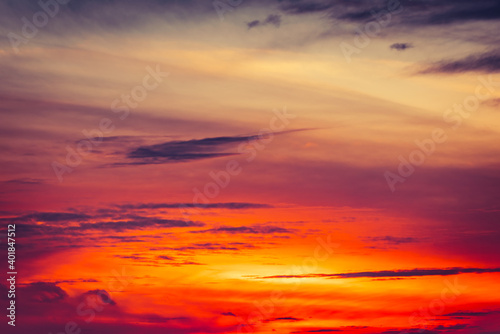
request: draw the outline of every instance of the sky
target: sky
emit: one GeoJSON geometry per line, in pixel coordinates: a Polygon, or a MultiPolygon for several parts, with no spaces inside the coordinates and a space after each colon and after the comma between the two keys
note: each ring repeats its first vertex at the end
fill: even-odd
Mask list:
{"type": "Polygon", "coordinates": [[[3,265],[0,298],[3,310],[16,300],[15,327],[3,314],[2,333],[93,334],[324,333],[361,334],[500,334],[500,297],[497,292],[500,275],[500,149],[500,37],[500,2],[493,0],[298,0],[134,1],[60,0],[20,1],[0,0],[0,147],[0,214],[3,265]],[[15,224],[16,298],[9,297],[8,232],[15,224]]]}

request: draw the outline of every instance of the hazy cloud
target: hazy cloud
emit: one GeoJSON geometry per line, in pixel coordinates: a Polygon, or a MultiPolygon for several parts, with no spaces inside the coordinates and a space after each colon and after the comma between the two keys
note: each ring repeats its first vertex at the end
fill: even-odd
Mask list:
{"type": "Polygon", "coordinates": [[[270,14],[267,18],[261,21],[262,20],[254,20],[250,22],[246,23],[249,29],[260,26],[273,25],[277,28],[280,26],[281,22],[281,15],[274,14],[270,14]]]}
{"type": "Polygon", "coordinates": [[[437,74],[441,73],[446,74],[452,74],[470,72],[474,72],[493,73],[500,72],[500,51],[471,55],[465,58],[457,60],[445,60],[432,64],[420,72],[422,74],[437,74]]]}

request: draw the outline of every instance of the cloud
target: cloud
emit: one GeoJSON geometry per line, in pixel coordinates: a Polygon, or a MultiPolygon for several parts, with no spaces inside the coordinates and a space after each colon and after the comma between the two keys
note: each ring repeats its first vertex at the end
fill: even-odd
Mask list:
{"type": "Polygon", "coordinates": [[[318,1],[314,2],[298,1],[284,1],[281,8],[286,12],[292,14],[301,14],[318,13],[330,10],[335,6],[335,1],[322,1],[324,2],[318,1]]]}
{"type": "Polygon", "coordinates": [[[483,104],[484,104],[491,107],[496,107],[500,106],[500,98],[492,98],[494,99],[489,99],[483,102],[483,104]]]}
{"type": "Polygon", "coordinates": [[[130,152],[127,157],[137,161],[130,164],[156,164],[172,162],[182,162],[227,156],[236,155],[239,153],[229,153],[220,151],[227,145],[237,143],[258,139],[258,136],[228,136],[224,137],[215,137],[200,139],[196,139],[185,141],[171,141],[159,144],[138,147],[130,152]]]}
{"type": "Polygon", "coordinates": [[[149,260],[146,257],[138,255],[114,255],[114,257],[125,259],[129,259],[139,261],[149,260]]]}
{"type": "MultiPolygon", "coordinates": [[[[67,235],[83,235],[84,232],[91,231],[108,231],[120,232],[130,230],[139,230],[165,228],[198,227],[202,227],[206,225],[204,223],[191,221],[166,219],[151,217],[134,217],[134,219],[129,220],[109,221],[105,221],[90,223],[81,223],[77,225],[60,227],[61,226],[43,225],[17,224],[17,229],[26,235],[32,234],[37,235],[67,235]]],[[[129,240],[125,240],[125,242],[140,242],[129,237],[129,240]]]]}
{"type": "Polygon", "coordinates": [[[48,303],[59,302],[69,296],[62,288],[53,283],[43,282],[33,282],[22,288],[22,295],[26,294],[29,300],[40,303],[48,303]]]}
{"type": "Polygon", "coordinates": [[[240,249],[239,248],[233,247],[228,247],[228,246],[216,243],[200,243],[196,244],[193,244],[190,246],[172,248],[175,250],[181,251],[190,250],[232,250],[236,251],[240,249]]]}
{"type": "Polygon", "coordinates": [[[233,251],[238,251],[241,249],[253,249],[258,247],[252,244],[237,242],[233,242],[225,244],[206,242],[208,243],[197,243],[191,244],[187,246],[173,247],[157,247],[149,248],[149,250],[154,251],[162,250],[179,251],[183,252],[186,251],[205,250],[222,251],[226,250],[233,251]]]}
{"type": "Polygon", "coordinates": [[[213,209],[228,209],[232,210],[249,209],[272,208],[274,207],[272,205],[257,203],[231,202],[226,203],[210,203],[206,204],[188,203],[147,203],[131,204],[117,205],[117,207],[124,209],[157,209],[172,208],[176,209],[183,208],[190,208],[213,209]]]}
{"type": "Polygon", "coordinates": [[[407,49],[415,47],[410,43],[395,43],[391,45],[390,44],[390,49],[393,49],[399,51],[403,51],[407,49]]]}
{"type": "Polygon", "coordinates": [[[422,269],[400,270],[385,271],[365,272],[340,273],[336,274],[314,274],[292,275],[281,275],[257,277],[255,278],[262,279],[287,278],[325,278],[336,279],[359,278],[401,277],[413,277],[436,276],[445,276],[462,274],[473,273],[479,274],[484,273],[500,273],[500,268],[446,268],[444,269],[422,269]]]}
{"type": "Polygon", "coordinates": [[[236,317],[236,315],[234,313],[230,312],[222,312],[224,313],[220,313],[225,316],[229,316],[236,317]]]}
{"type": "Polygon", "coordinates": [[[404,1],[396,2],[361,0],[355,2],[355,4],[342,0],[323,0],[309,1],[283,0],[280,8],[286,13],[296,15],[317,13],[323,14],[332,19],[357,22],[375,21],[378,15],[385,19],[387,12],[390,12],[391,18],[391,23],[407,25],[440,25],[458,23],[469,21],[487,21],[500,19],[500,3],[488,0],[480,0],[472,2],[468,1],[439,0],[433,1],[432,6],[423,4],[419,2],[404,1]],[[405,18],[400,20],[394,20],[395,15],[405,18]],[[393,6],[399,4],[399,6],[393,6]]]}
{"type": "Polygon", "coordinates": [[[315,330],[300,331],[290,332],[293,333],[315,333],[332,332],[341,332],[345,330],[339,329],[317,329],[315,330]]]}
{"type": "Polygon", "coordinates": [[[439,11],[429,17],[428,23],[433,24],[448,24],[469,21],[483,21],[496,20],[500,19],[500,3],[497,1],[480,0],[472,2],[454,2],[447,0],[445,1],[439,1],[444,5],[451,5],[449,9],[445,9],[440,12],[439,11]]]}
{"type": "Polygon", "coordinates": [[[247,23],[248,29],[252,29],[251,28],[259,26],[261,24],[260,21],[261,20],[254,20],[252,21],[247,23]]]}
{"type": "MultiPolygon", "coordinates": [[[[111,164],[111,166],[142,165],[172,163],[193,161],[228,156],[238,155],[241,153],[231,152],[227,152],[229,147],[241,143],[269,139],[270,134],[265,133],[257,135],[209,137],[201,139],[196,139],[181,141],[170,141],[158,144],[140,146],[132,149],[127,155],[128,162],[111,164]]],[[[302,129],[296,129],[277,132],[272,133],[272,135],[281,135],[300,131],[317,130],[314,128],[304,128],[302,129]]]]}
{"type": "Polygon", "coordinates": [[[36,185],[43,184],[46,182],[42,179],[32,178],[19,178],[17,179],[13,179],[4,181],[4,183],[9,184],[28,185],[36,185]]]}
{"type": "Polygon", "coordinates": [[[248,29],[249,29],[260,26],[273,25],[277,28],[280,27],[281,23],[281,15],[275,14],[271,14],[267,16],[267,18],[262,21],[258,20],[254,20],[250,22],[247,23],[248,29]]]}
{"type": "Polygon", "coordinates": [[[108,304],[113,306],[117,303],[114,301],[106,290],[98,289],[95,290],[91,290],[84,293],[80,296],[81,298],[86,299],[89,297],[95,296],[100,299],[103,303],[108,304]]]}
{"type": "Polygon", "coordinates": [[[363,238],[368,241],[379,242],[381,242],[390,245],[398,245],[402,244],[418,242],[419,240],[415,238],[411,237],[402,237],[386,236],[382,236],[380,237],[373,237],[363,238]]]}
{"type": "Polygon", "coordinates": [[[92,218],[88,215],[79,213],[63,212],[37,212],[33,213],[24,215],[10,218],[0,218],[0,221],[23,222],[50,222],[73,221],[83,221],[92,218]]]}
{"type": "Polygon", "coordinates": [[[472,72],[495,73],[500,72],[500,52],[499,50],[486,53],[471,55],[465,58],[457,60],[444,60],[430,65],[425,69],[419,72],[421,74],[455,74],[459,73],[472,72]]]}
{"type": "Polygon", "coordinates": [[[478,317],[487,316],[500,313],[500,310],[489,310],[485,311],[459,311],[451,313],[445,314],[442,316],[458,318],[469,317],[478,317]]]}
{"type": "Polygon", "coordinates": [[[131,255],[113,255],[115,257],[132,260],[136,261],[142,265],[154,267],[173,266],[177,267],[187,265],[205,265],[202,263],[196,262],[188,260],[179,261],[175,258],[167,255],[158,255],[154,257],[149,258],[138,254],[133,254],[131,255]]]}
{"type": "Polygon", "coordinates": [[[78,226],[65,228],[68,230],[82,231],[87,230],[113,230],[115,231],[132,230],[154,228],[163,228],[186,227],[200,227],[205,225],[199,222],[186,221],[182,220],[174,220],[157,218],[147,217],[138,217],[134,220],[126,221],[115,221],[91,223],[83,223],[78,226]]]}
{"type": "Polygon", "coordinates": [[[271,322],[282,321],[295,322],[305,320],[303,319],[292,317],[278,317],[280,318],[277,318],[267,319],[262,322],[271,322]]]}
{"type": "Polygon", "coordinates": [[[263,234],[286,233],[294,233],[290,230],[285,228],[274,226],[267,226],[256,225],[252,226],[241,226],[237,227],[227,226],[222,226],[217,228],[198,231],[193,231],[190,233],[212,233],[219,234],[217,233],[240,234],[263,234]]]}

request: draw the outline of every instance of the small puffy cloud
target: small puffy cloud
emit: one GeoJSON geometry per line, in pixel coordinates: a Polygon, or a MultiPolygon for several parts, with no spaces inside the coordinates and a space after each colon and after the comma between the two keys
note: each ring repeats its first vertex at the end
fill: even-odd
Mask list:
{"type": "Polygon", "coordinates": [[[403,51],[407,49],[415,47],[410,43],[395,43],[391,45],[390,44],[390,49],[396,50],[399,51],[403,51]]]}

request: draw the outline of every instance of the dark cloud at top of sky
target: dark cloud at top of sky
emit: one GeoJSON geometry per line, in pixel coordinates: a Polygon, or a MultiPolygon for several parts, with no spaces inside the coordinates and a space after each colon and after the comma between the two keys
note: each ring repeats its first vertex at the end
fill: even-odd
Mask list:
{"type": "Polygon", "coordinates": [[[399,51],[403,51],[407,49],[415,47],[410,43],[395,43],[391,45],[390,44],[390,49],[393,49],[399,51]]]}
{"type": "MultiPolygon", "coordinates": [[[[138,25],[147,24],[147,18],[151,15],[161,16],[171,12],[176,12],[177,16],[185,20],[193,19],[194,20],[204,13],[210,13],[215,16],[215,12],[211,2],[195,1],[167,0],[145,0],[140,2],[112,0],[103,1],[95,0],[85,0],[83,1],[70,1],[66,4],[58,4],[57,9],[50,9],[56,11],[53,18],[57,17],[59,21],[65,20],[67,25],[64,29],[58,29],[59,32],[70,31],[76,29],[78,25],[84,26],[88,28],[94,28],[110,30],[121,30],[130,29],[138,25]]],[[[43,10],[38,1],[19,0],[21,1],[4,1],[0,6],[1,11],[6,20],[0,20],[3,26],[9,25],[12,31],[17,31],[16,26],[20,29],[22,25],[21,18],[25,17],[30,20],[34,14],[43,10]]],[[[43,28],[49,30],[55,27],[47,27],[43,28]]]]}
{"type": "Polygon", "coordinates": [[[487,53],[471,55],[465,58],[457,60],[444,60],[433,64],[419,72],[422,74],[431,74],[435,73],[452,74],[470,72],[474,72],[495,73],[500,72],[500,51],[496,51],[488,52],[487,53]]]}
{"type": "Polygon", "coordinates": [[[481,0],[479,1],[458,2],[446,1],[442,1],[450,5],[455,5],[455,7],[445,11],[431,15],[428,22],[432,24],[446,24],[474,20],[496,20],[500,19],[500,2],[496,1],[481,0]]]}
{"type": "MultiPolygon", "coordinates": [[[[433,1],[417,0],[386,1],[382,0],[358,0],[354,1],[340,0],[281,0],[256,2],[257,7],[278,9],[281,13],[292,15],[318,14],[329,19],[352,22],[363,22],[374,20],[378,14],[383,15],[384,11],[390,11],[393,16],[390,24],[419,25],[440,25],[458,23],[469,21],[487,21],[500,19],[500,5],[499,1],[485,0],[469,1],[437,0],[433,1]]],[[[217,13],[211,1],[191,1],[145,0],[140,2],[111,0],[106,1],[90,0],[83,1],[71,1],[67,4],[59,6],[58,24],[47,25],[44,30],[48,32],[54,31],[56,37],[61,34],[76,32],[80,27],[84,31],[91,29],[96,29],[100,31],[123,31],[135,29],[138,25],[147,25],[151,16],[164,17],[168,14],[173,14],[184,22],[199,22],[200,17],[218,19],[217,13]]],[[[5,31],[20,32],[22,25],[21,17],[32,18],[34,14],[42,10],[37,1],[11,1],[0,4],[0,16],[3,16],[0,25],[5,31]]],[[[247,22],[248,28],[267,25],[280,26],[282,18],[280,14],[274,13],[269,15],[264,19],[258,19],[247,22]]]]}
{"type": "Polygon", "coordinates": [[[425,25],[448,24],[473,20],[491,20],[500,19],[500,3],[491,0],[465,1],[441,0],[431,1],[379,1],[359,0],[355,1],[335,0],[318,0],[314,1],[304,0],[286,0],[281,2],[280,8],[285,12],[291,14],[300,14],[321,13],[335,19],[358,22],[364,22],[374,20],[378,15],[385,15],[388,11],[392,15],[403,15],[405,19],[397,22],[404,24],[416,24],[425,25]]]}
{"type": "Polygon", "coordinates": [[[282,2],[281,9],[288,13],[295,14],[303,14],[323,12],[329,10],[335,6],[335,1],[313,1],[289,0],[282,2]]]}

